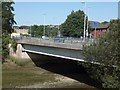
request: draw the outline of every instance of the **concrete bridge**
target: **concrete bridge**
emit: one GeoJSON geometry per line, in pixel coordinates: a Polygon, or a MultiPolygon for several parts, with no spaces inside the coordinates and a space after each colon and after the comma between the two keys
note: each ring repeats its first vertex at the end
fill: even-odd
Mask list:
{"type": "Polygon", "coordinates": [[[35,56],[36,53],[36,55],[37,55],[41,56],[40,55],[45,57],[49,56],[50,57],[60,58],[72,60],[83,62],[89,62],[85,60],[84,59],[84,58],[82,54],[82,50],[84,45],[88,45],[92,42],[86,42],[80,39],[73,39],[75,40],[67,39],[63,41],[65,42],[60,42],[56,41],[53,39],[48,39],[36,38],[24,37],[20,40],[18,40],[18,44],[21,44],[23,48],[22,50],[23,52],[27,52],[29,55],[29,56],[32,55],[32,56],[31,58],[35,59],[37,60],[41,58],[42,57],[35,56]]]}

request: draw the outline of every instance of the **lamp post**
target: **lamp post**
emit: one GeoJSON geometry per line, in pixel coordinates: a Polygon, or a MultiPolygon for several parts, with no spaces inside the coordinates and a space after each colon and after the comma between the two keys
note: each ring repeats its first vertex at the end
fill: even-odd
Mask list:
{"type": "Polygon", "coordinates": [[[31,36],[31,24],[30,26],[30,38],[31,36]]]}
{"type": "Polygon", "coordinates": [[[87,10],[88,15],[87,26],[86,32],[86,36],[88,39],[88,35],[89,23],[89,8],[91,7],[88,7],[87,10]]]}
{"type": "Polygon", "coordinates": [[[45,14],[43,14],[44,16],[44,27],[43,36],[45,36],[45,14]]]}
{"type": "Polygon", "coordinates": [[[84,13],[85,11],[84,22],[84,39],[85,41],[85,37],[86,33],[85,35],[86,31],[86,2],[82,2],[85,6],[84,13]]]}
{"type": "Polygon", "coordinates": [[[58,37],[62,36],[61,35],[60,29],[59,28],[59,24],[58,27],[58,37]]]}

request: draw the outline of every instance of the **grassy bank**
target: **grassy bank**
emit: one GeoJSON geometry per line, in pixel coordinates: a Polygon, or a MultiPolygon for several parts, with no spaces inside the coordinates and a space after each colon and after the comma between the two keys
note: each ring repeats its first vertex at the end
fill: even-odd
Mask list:
{"type": "Polygon", "coordinates": [[[27,88],[54,88],[52,87],[59,88],[95,88],[93,87],[80,82],[73,79],[71,79],[68,77],[63,76],[59,74],[48,71],[39,67],[37,67],[31,62],[19,62],[19,64],[16,60],[12,60],[12,61],[11,63],[11,59],[9,62],[3,64],[2,69],[2,87],[5,88],[22,88],[20,87],[27,88]]]}
{"type": "Polygon", "coordinates": [[[2,87],[5,88],[13,88],[18,87],[31,85],[36,83],[40,83],[47,82],[55,79],[54,78],[52,75],[50,75],[50,73],[41,69],[34,66],[24,66],[24,67],[16,65],[17,64],[12,64],[6,63],[8,64],[4,64],[2,68],[3,72],[2,73],[2,77],[3,75],[2,79],[3,83],[2,81],[2,87]],[[47,74],[48,73],[49,73],[49,75],[47,74]],[[44,74],[45,72],[46,74],[44,74]]]}

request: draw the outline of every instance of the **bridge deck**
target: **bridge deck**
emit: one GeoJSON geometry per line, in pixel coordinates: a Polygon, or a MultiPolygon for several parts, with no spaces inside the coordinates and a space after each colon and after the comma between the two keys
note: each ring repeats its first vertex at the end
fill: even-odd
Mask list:
{"type": "Polygon", "coordinates": [[[25,44],[38,45],[44,46],[55,47],[62,48],[71,49],[78,50],[82,50],[83,46],[86,45],[86,42],[80,41],[73,41],[67,40],[64,42],[56,42],[52,39],[44,40],[46,39],[38,38],[25,38],[23,39],[18,41],[18,43],[19,43],[23,44],[21,43],[25,44]]]}
{"type": "MultiPolygon", "coordinates": [[[[78,54],[74,53],[80,51],[81,52],[84,45],[90,44],[88,43],[90,42],[85,42],[81,41],[77,40],[79,41],[75,41],[75,40],[71,42],[72,41],[67,40],[69,41],[61,42],[56,42],[52,39],[47,39],[47,40],[39,38],[31,38],[27,37],[29,38],[23,38],[20,40],[18,40],[18,43],[22,44],[27,47],[22,51],[29,52],[39,54],[50,56],[52,56],[62,58],[69,59],[77,61],[91,63],[99,65],[103,65],[106,66],[102,63],[101,63],[93,61],[87,61],[83,59],[80,55],[80,54],[79,52],[78,54]],[[70,50],[70,49],[74,51],[75,51],[73,54],[70,54],[71,51],[68,53],[64,51],[64,47],[66,50],[70,50]],[[56,49],[56,51],[53,51],[48,49],[48,48],[52,48],[55,47],[59,47],[57,48],[56,49]],[[29,46],[33,45],[37,48],[32,48],[29,46]],[[60,49],[61,47],[62,51],[61,49],[62,53],[62,55],[60,51],[61,50],[57,50],[58,49],[60,49]],[[45,46],[46,46],[46,49],[42,47],[45,46]],[[79,57],[75,56],[77,55],[79,54],[79,56],[79,57]],[[40,51],[40,47],[42,48],[40,51]],[[82,58],[79,58],[80,56],[82,58]],[[39,48],[36,47],[38,46],[39,48]]],[[[112,67],[117,67],[119,66],[112,65],[112,67]]],[[[54,50],[55,50],[55,48],[53,49],[54,50]]]]}

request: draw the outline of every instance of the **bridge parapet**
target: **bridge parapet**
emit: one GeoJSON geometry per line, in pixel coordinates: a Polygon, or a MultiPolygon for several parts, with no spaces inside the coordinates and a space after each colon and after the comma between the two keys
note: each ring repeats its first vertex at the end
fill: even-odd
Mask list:
{"type": "Polygon", "coordinates": [[[18,43],[22,43],[27,44],[36,45],[47,46],[52,47],[65,48],[69,49],[82,50],[84,45],[88,44],[89,43],[82,40],[66,40],[63,42],[57,42],[53,40],[55,39],[48,39],[36,38],[24,37],[20,40],[18,40],[18,43]]]}

